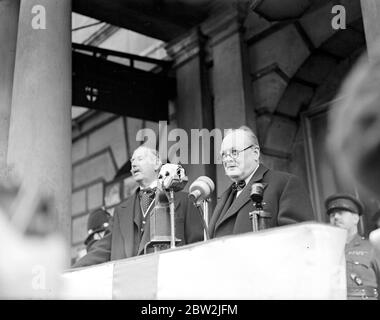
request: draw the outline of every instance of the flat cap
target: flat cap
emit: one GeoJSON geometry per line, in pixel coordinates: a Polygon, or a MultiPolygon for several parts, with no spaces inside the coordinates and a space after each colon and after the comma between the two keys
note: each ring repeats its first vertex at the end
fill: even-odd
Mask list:
{"type": "Polygon", "coordinates": [[[333,211],[338,210],[344,210],[348,211],[362,215],[364,210],[363,204],[355,197],[349,194],[339,193],[340,194],[335,194],[328,197],[325,202],[326,211],[327,215],[331,214],[333,211]]]}

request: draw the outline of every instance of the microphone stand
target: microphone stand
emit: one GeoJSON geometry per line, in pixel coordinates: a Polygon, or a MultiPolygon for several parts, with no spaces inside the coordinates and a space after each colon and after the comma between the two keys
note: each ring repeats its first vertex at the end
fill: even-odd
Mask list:
{"type": "Polygon", "coordinates": [[[251,219],[253,232],[255,232],[269,228],[269,224],[268,226],[267,223],[272,218],[272,214],[270,212],[264,211],[263,205],[264,207],[265,203],[260,201],[257,202],[253,201],[254,206],[254,210],[250,212],[249,213],[249,218],[251,219]]]}
{"type": "Polygon", "coordinates": [[[202,201],[203,211],[203,219],[205,223],[204,234],[204,241],[207,241],[209,238],[207,231],[208,230],[209,212],[209,207],[208,202],[211,200],[208,198],[202,201]]]}
{"type": "Polygon", "coordinates": [[[252,228],[253,232],[255,232],[259,231],[258,220],[258,218],[261,214],[263,210],[263,207],[261,202],[254,202],[254,210],[250,212],[249,213],[249,217],[252,223],[252,228]]]}
{"type": "Polygon", "coordinates": [[[209,211],[208,207],[208,203],[210,200],[209,198],[205,200],[201,200],[201,202],[195,201],[193,201],[194,206],[196,207],[200,216],[200,217],[204,232],[204,240],[202,241],[205,241],[209,240],[208,227],[208,211],[209,211]],[[203,210],[202,208],[203,206],[203,210]]]}
{"type": "Polygon", "coordinates": [[[170,212],[170,223],[171,227],[170,248],[175,248],[175,214],[174,195],[174,191],[172,187],[169,191],[168,196],[170,212]]]}
{"type": "Polygon", "coordinates": [[[252,222],[252,228],[253,232],[255,232],[269,228],[270,219],[272,218],[272,214],[270,212],[264,211],[265,202],[263,202],[263,194],[265,186],[261,183],[254,183],[251,188],[252,188],[250,197],[253,203],[254,209],[253,211],[249,212],[249,217],[252,222]]]}

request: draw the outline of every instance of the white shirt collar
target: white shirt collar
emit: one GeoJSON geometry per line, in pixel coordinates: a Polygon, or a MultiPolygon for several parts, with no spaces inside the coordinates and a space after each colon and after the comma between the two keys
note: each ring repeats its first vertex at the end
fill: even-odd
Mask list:
{"type": "Polygon", "coordinates": [[[150,185],[146,187],[141,187],[140,185],[140,190],[143,190],[148,188],[152,188],[152,189],[157,187],[157,180],[154,180],[150,185]]]}
{"type": "MultiPolygon", "coordinates": [[[[247,186],[252,177],[255,173],[257,170],[259,166],[259,163],[256,168],[253,171],[245,180],[246,186],[247,186]]],[[[237,198],[244,189],[240,190],[239,190],[236,195],[237,198]]]]}

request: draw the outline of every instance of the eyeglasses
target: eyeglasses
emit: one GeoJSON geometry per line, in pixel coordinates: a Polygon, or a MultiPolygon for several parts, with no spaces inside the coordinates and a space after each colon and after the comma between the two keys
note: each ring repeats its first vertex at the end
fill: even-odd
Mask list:
{"type": "Polygon", "coordinates": [[[221,153],[221,157],[223,161],[226,160],[227,156],[229,156],[233,159],[235,159],[239,156],[241,152],[245,151],[250,148],[253,147],[254,147],[254,145],[250,145],[244,149],[240,150],[233,149],[232,148],[230,152],[223,152],[221,153]]]}

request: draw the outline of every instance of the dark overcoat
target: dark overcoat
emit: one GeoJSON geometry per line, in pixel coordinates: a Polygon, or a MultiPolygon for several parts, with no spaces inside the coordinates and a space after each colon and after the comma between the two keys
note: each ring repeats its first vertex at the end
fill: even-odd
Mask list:
{"type": "Polygon", "coordinates": [[[256,171],[241,193],[234,201],[225,214],[221,214],[224,206],[232,190],[232,185],[219,197],[210,222],[209,229],[210,237],[214,238],[234,234],[238,234],[253,231],[252,223],[249,217],[249,213],[254,210],[252,201],[250,199],[251,187],[253,183],[262,183],[264,186],[263,200],[265,203],[264,209],[272,215],[268,224],[271,227],[281,226],[304,221],[314,220],[314,216],[313,211],[308,193],[299,178],[294,175],[283,172],[271,170],[260,164],[256,171]]]}
{"type": "MultiPolygon", "coordinates": [[[[140,224],[137,220],[139,216],[135,214],[136,210],[140,211],[140,206],[138,194],[138,188],[134,193],[123,202],[115,208],[114,215],[111,221],[105,236],[94,244],[89,253],[76,262],[73,267],[81,267],[93,265],[109,261],[127,258],[144,253],[144,247],[150,240],[150,223],[148,219],[140,242],[136,242],[136,238],[139,232],[139,228],[140,224]]],[[[188,200],[187,193],[178,191],[175,195],[175,222],[176,238],[180,239],[178,246],[192,243],[203,240],[203,232],[201,219],[198,212],[192,203],[188,200]]]]}

